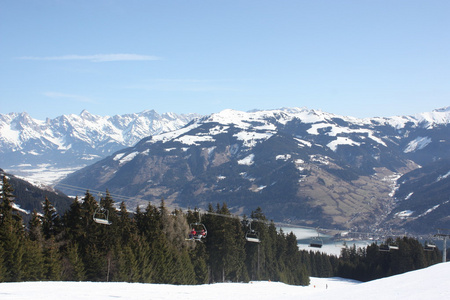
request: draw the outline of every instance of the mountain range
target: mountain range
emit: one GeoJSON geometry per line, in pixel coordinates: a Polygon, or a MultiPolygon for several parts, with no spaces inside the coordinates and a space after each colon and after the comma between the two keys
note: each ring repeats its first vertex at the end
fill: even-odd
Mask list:
{"type": "Polygon", "coordinates": [[[8,172],[32,178],[35,176],[41,180],[43,173],[47,181],[54,181],[66,174],[93,163],[119,150],[133,145],[143,138],[148,136],[178,129],[200,115],[192,114],[179,114],[171,113],[159,114],[153,110],[144,111],[139,113],[110,116],[100,116],[91,114],[85,110],[78,115],[73,114],[60,116],[53,119],[48,118],[44,121],[31,118],[26,112],[20,113],[0,114],[0,166],[8,172]]]}
{"type": "Polygon", "coordinates": [[[235,214],[249,214],[259,206],[269,218],[288,223],[313,227],[348,229],[373,232],[380,229],[391,230],[399,229],[423,233],[433,232],[438,227],[450,227],[448,197],[449,187],[450,131],[450,107],[412,116],[358,119],[304,108],[282,108],[284,109],[245,112],[229,110],[194,119],[183,127],[164,133],[148,135],[133,146],[124,148],[68,176],[56,186],[69,194],[74,186],[100,191],[108,190],[113,194],[124,196],[129,207],[164,200],[166,204],[175,207],[207,208],[209,204],[226,203],[235,214]]]}

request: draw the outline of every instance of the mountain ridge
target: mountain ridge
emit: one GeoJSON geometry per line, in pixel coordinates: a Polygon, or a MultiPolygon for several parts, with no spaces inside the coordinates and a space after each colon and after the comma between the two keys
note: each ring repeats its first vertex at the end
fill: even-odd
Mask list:
{"type": "Polygon", "coordinates": [[[67,177],[60,183],[100,190],[106,189],[135,199],[129,206],[143,204],[147,201],[159,201],[163,199],[170,205],[185,207],[205,207],[211,203],[226,202],[233,211],[247,214],[251,208],[261,206],[267,215],[280,221],[311,226],[321,226],[370,230],[383,225],[396,208],[395,192],[398,187],[397,179],[411,171],[441,159],[448,159],[450,154],[449,127],[450,113],[447,108],[411,116],[402,117],[357,119],[304,108],[281,109],[244,112],[229,109],[197,119],[177,130],[145,138],[132,147],[120,150],[100,161],[67,177]]]}
{"type": "Polygon", "coordinates": [[[159,114],[153,110],[146,110],[139,113],[110,116],[101,116],[90,114],[87,110],[83,110],[79,115],[72,114],[59,116],[53,119],[48,118],[44,121],[34,119],[25,112],[20,113],[0,114],[0,166],[12,173],[27,175],[27,169],[31,172],[42,169],[37,166],[58,169],[69,169],[69,172],[80,168],[98,160],[122,148],[132,146],[145,136],[173,130],[181,127],[200,115],[194,114],[178,115],[174,113],[159,114]]]}

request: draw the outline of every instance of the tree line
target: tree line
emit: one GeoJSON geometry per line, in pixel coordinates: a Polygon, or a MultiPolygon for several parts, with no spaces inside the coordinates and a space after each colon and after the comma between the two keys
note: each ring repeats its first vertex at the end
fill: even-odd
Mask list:
{"type": "Polygon", "coordinates": [[[209,205],[207,213],[202,214],[195,210],[184,212],[180,210],[169,211],[162,200],[158,207],[149,203],[145,209],[137,207],[135,212],[129,212],[123,201],[116,210],[114,201],[108,192],[97,201],[88,190],[82,199],[76,198],[62,216],[46,197],[42,204],[42,214],[34,210],[28,224],[24,224],[22,217],[13,207],[14,192],[4,175],[0,197],[0,282],[45,280],[58,281],[105,281],[180,284],[200,284],[218,282],[247,282],[253,280],[272,280],[297,285],[309,285],[309,276],[324,277],[339,276],[364,280],[372,279],[427,266],[440,261],[438,250],[425,254],[419,243],[406,239],[401,249],[410,249],[387,255],[377,252],[376,245],[370,246],[365,250],[353,248],[343,250],[340,257],[312,251],[299,250],[296,235],[278,230],[273,222],[268,221],[260,208],[250,213],[251,229],[258,233],[260,243],[249,243],[244,238],[250,229],[249,222],[244,222],[231,214],[226,204],[209,205]],[[202,223],[207,229],[207,237],[200,242],[187,239],[192,223],[202,223]],[[93,218],[100,206],[109,213],[108,218],[112,225],[97,224],[93,218]]]}

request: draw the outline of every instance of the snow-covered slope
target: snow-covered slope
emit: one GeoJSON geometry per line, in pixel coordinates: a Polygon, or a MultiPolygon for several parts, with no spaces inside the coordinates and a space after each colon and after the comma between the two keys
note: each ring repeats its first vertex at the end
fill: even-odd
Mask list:
{"type": "Polygon", "coordinates": [[[450,286],[447,281],[450,276],[450,263],[442,263],[424,269],[364,283],[338,278],[311,278],[311,284],[307,287],[287,285],[277,282],[223,283],[195,286],[179,286],[160,284],[116,283],[75,282],[40,282],[0,283],[0,294],[3,299],[11,300],[40,299],[60,299],[71,300],[94,299],[98,300],[115,298],[116,299],[149,299],[170,300],[177,299],[190,300],[205,299],[224,300],[233,299],[288,300],[292,299],[337,300],[360,299],[370,300],[391,299],[401,300],[446,299],[450,296],[450,286]]]}
{"type": "Polygon", "coordinates": [[[0,166],[10,172],[21,175],[27,175],[27,171],[33,173],[39,172],[45,168],[61,171],[66,174],[103,158],[120,149],[131,146],[143,138],[148,136],[178,129],[195,118],[200,116],[195,114],[179,115],[172,113],[159,114],[153,110],[144,111],[139,113],[111,116],[103,116],[93,115],[85,110],[78,115],[63,115],[56,118],[43,121],[34,119],[26,113],[12,113],[0,116],[0,166]]]}

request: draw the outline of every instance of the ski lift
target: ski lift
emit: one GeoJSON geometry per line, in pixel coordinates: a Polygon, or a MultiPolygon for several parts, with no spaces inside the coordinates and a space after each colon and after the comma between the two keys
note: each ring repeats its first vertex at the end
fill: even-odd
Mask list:
{"type": "Polygon", "coordinates": [[[399,246],[395,244],[389,244],[388,246],[389,250],[398,250],[399,248],[399,246]]]}
{"type": "Polygon", "coordinates": [[[322,248],[323,244],[323,242],[319,235],[319,230],[317,230],[318,237],[317,235],[317,237],[313,237],[310,242],[309,247],[318,248],[322,248]]]}
{"type": "Polygon", "coordinates": [[[389,252],[390,250],[389,245],[385,244],[381,244],[379,247],[379,251],[384,252],[389,252]]]}
{"type": "Polygon", "coordinates": [[[380,245],[379,250],[380,251],[389,252],[391,250],[399,250],[399,247],[390,237],[387,241],[386,239],[386,243],[380,245]]]}
{"type": "Polygon", "coordinates": [[[207,234],[207,230],[204,224],[200,223],[191,223],[190,225],[191,231],[189,234],[189,238],[186,240],[201,241],[201,239],[206,238],[207,234]]]}
{"type": "Polygon", "coordinates": [[[102,207],[98,207],[94,213],[93,218],[94,222],[105,225],[110,225],[113,223],[109,221],[109,211],[106,209],[102,207]]]}
{"type": "Polygon", "coordinates": [[[249,230],[246,232],[245,237],[246,241],[250,242],[259,243],[260,243],[259,235],[257,231],[253,230],[251,227],[251,221],[247,224],[249,224],[249,230]]]}
{"type": "Polygon", "coordinates": [[[425,242],[425,245],[424,250],[427,251],[434,251],[436,248],[436,244],[435,244],[431,242],[425,242]]]}

